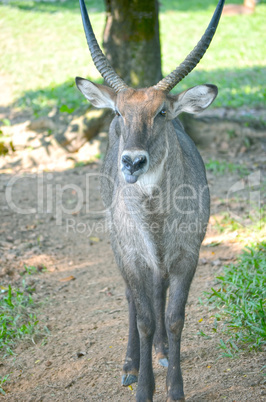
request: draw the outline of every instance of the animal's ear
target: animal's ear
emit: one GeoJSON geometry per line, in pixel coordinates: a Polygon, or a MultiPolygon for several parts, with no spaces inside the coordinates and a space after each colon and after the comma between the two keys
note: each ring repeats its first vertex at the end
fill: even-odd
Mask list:
{"type": "Polygon", "coordinates": [[[218,93],[218,89],[215,85],[208,84],[204,85],[199,85],[191,88],[177,95],[171,97],[170,105],[170,109],[171,117],[174,118],[182,112],[192,113],[198,113],[205,109],[213,102],[216,97],[218,93]]]}
{"type": "Polygon", "coordinates": [[[94,106],[98,108],[109,108],[115,110],[115,106],[116,94],[114,90],[106,86],[98,84],[95,84],[88,80],[76,76],[76,84],[78,88],[89,101],[94,106]]]}

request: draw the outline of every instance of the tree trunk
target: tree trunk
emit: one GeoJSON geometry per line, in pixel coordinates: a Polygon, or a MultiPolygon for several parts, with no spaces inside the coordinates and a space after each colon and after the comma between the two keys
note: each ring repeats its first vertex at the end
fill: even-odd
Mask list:
{"type": "Polygon", "coordinates": [[[111,64],[115,70],[128,85],[134,87],[146,87],[154,85],[162,78],[161,65],[161,59],[159,33],[158,6],[158,0],[105,0],[107,13],[106,24],[104,32],[104,47],[105,53],[111,64]]]}

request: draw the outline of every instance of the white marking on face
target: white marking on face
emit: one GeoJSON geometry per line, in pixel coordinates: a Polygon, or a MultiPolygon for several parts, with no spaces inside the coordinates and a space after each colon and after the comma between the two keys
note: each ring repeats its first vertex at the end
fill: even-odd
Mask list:
{"type": "Polygon", "coordinates": [[[168,156],[168,150],[167,148],[164,156],[160,164],[153,171],[149,171],[146,173],[141,175],[136,183],[137,184],[141,187],[142,191],[146,193],[151,193],[153,189],[153,187],[157,185],[159,182],[161,178],[163,172],[164,166],[168,156]]]}

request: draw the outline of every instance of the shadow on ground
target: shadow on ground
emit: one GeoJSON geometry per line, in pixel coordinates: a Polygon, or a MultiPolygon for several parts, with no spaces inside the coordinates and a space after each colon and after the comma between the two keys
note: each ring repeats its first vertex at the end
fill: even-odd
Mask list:
{"type": "MultiPolygon", "coordinates": [[[[260,107],[266,100],[263,78],[266,73],[266,68],[259,66],[250,68],[228,69],[217,69],[212,71],[198,70],[194,71],[187,77],[174,89],[173,93],[180,92],[192,86],[199,84],[209,83],[213,81],[210,77],[215,77],[215,84],[219,87],[219,82],[227,82],[226,88],[221,88],[218,96],[215,102],[214,107],[220,107],[225,105],[228,107],[236,107],[240,104],[249,105],[249,107],[260,107]]],[[[75,77],[72,79],[68,80],[62,84],[27,91],[12,104],[10,108],[17,107],[34,114],[36,117],[45,116],[55,107],[60,111],[66,113],[79,113],[79,109],[83,110],[87,108],[88,103],[75,86],[75,77]]],[[[102,83],[103,81],[100,77],[93,82],[102,83]]]]}

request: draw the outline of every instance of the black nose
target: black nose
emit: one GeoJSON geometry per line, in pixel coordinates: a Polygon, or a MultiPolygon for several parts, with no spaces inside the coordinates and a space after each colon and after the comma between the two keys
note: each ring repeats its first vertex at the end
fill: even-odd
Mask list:
{"type": "Polygon", "coordinates": [[[133,163],[134,169],[136,171],[142,168],[146,165],[147,161],[147,160],[146,156],[142,155],[139,156],[138,156],[134,159],[133,163]]]}
{"type": "Polygon", "coordinates": [[[131,157],[127,155],[123,155],[122,157],[122,161],[123,167],[124,167],[129,170],[131,170],[132,166],[133,168],[133,163],[131,157]]]}
{"type": "Polygon", "coordinates": [[[132,161],[131,157],[128,155],[123,155],[122,157],[122,161],[123,167],[127,169],[130,173],[131,174],[139,170],[145,166],[147,162],[147,159],[145,155],[140,155],[138,156],[132,161]]]}

